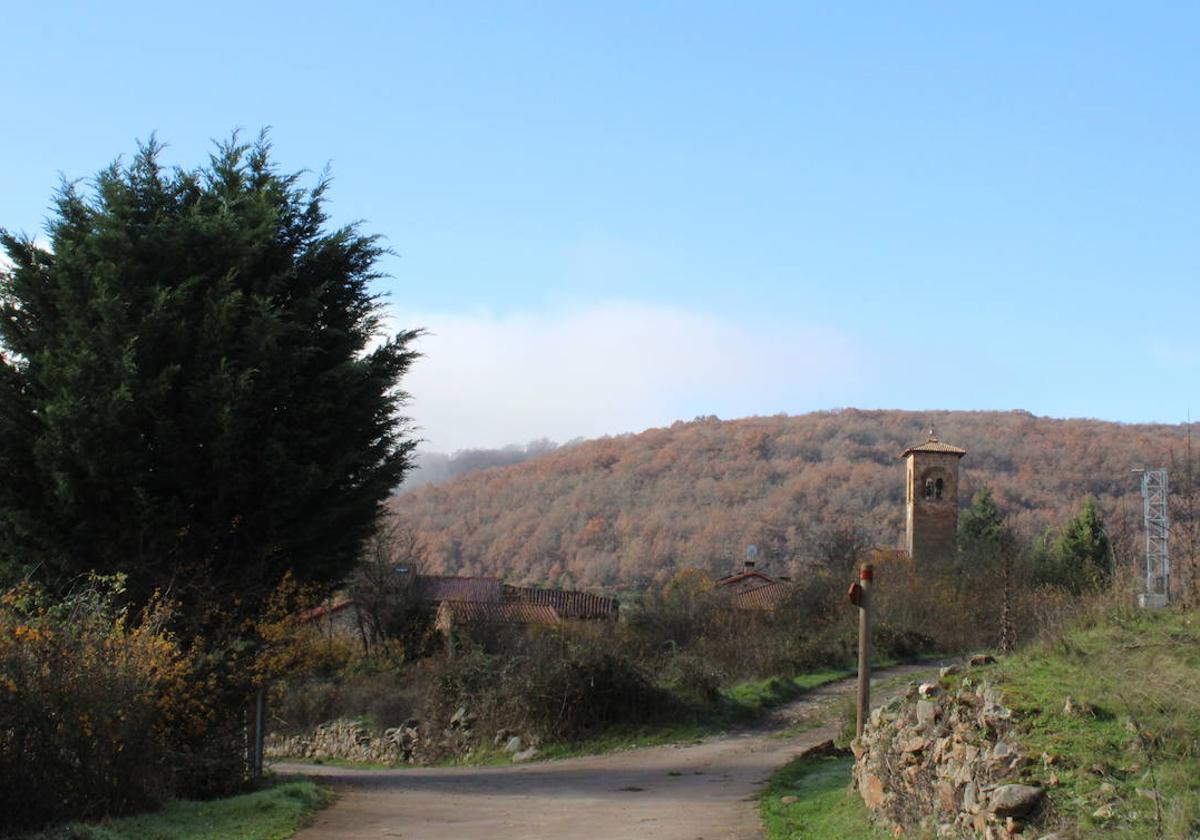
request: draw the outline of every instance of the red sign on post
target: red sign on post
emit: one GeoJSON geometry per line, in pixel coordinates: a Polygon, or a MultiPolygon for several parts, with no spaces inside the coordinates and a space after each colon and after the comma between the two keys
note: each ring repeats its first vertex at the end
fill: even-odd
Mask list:
{"type": "Polygon", "coordinates": [[[861,605],[862,597],[862,587],[857,581],[849,586],[848,596],[850,603],[856,607],[861,605]]]}

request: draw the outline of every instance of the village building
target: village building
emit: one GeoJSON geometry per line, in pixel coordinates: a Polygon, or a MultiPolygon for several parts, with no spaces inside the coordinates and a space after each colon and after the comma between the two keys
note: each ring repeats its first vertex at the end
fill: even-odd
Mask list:
{"type": "Polygon", "coordinates": [[[717,593],[725,598],[728,607],[737,611],[752,611],[767,612],[774,611],[793,593],[794,589],[788,578],[771,576],[756,568],[754,561],[746,561],[741,572],[716,581],[714,588],[717,593]]]}
{"type": "MultiPolygon", "coordinates": [[[[509,585],[498,578],[473,576],[415,575],[412,583],[416,597],[435,616],[434,627],[448,636],[454,629],[541,626],[556,626],[565,621],[617,620],[620,604],[615,598],[579,591],[509,585]]],[[[359,606],[352,598],[341,596],[307,612],[304,617],[326,635],[361,636],[366,645],[366,623],[359,606]]],[[[398,567],[397,574],[411,574],[406,568],[398,567]]]]}
{"type": "Polygon", "coordinates": [[[967,450],[941,442],[931,427],[928,441],[908,448],[900,456],[906,460],[906,523],[905,548],[913,563],[922,568],[944,568],[952,563],[957,547],[959,463],[967,450]]]}

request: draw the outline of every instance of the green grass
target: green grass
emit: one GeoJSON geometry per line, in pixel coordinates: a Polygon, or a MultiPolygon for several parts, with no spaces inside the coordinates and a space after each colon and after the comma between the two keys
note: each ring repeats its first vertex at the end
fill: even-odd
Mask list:
{"type": "Polygon", "coordinates": [[[1007,702],[1019,715],[1020,739],[1035,762],[1027,771],[1032,780],[1050,786],[1051,820],[1085,837],[1200,837],[1200,617],[1194,612],[1121,609],[1093,618],[1055,642],[1037,646],[1008,659],[983,676],[1002,685],[1007,702]],[[1068,715],[1063,709],[1068,696],[1091,710],[1068,715]],[[1111,805],[1112,816],[1095,813],[1105,805],[1111,805]],[[1139,789],[1151,795],[1157,790],[1159,806],[1139,789]],[[1041,760],[1043,753],[1054,759],[1049,765],[1041,760]]]}
{"type": "Polygon", "coordinates": [[[73,823],[33,835],[25,835],[19,840],[284,840],[293,836],[317,810],[329,804],[333,797],[329,791],[307,781],[289,781],[249,794],[202,802],[181,800],[170,803],[158,811],[94,824],[73,823]]]}
{"type": "Polygon", "coordinates": [[[845,669],[840,669],[805,674],[789,678],[775,677],[763,680],[742,682],[732,687],[722,694],[733,720],[750,720],[771,709],[790,701],[815,688],[852,676],[855,672],[845,669]]]}
{"type": "Polygon", "coordinates": [[[767,787],[760,796],[760,814],[764,823],[768,840],[878,840],[887,836],[873,828],[867,810],[860,797],[849,788],[853,758],[833,757],[797,758],[772,776],[767,787]]]}

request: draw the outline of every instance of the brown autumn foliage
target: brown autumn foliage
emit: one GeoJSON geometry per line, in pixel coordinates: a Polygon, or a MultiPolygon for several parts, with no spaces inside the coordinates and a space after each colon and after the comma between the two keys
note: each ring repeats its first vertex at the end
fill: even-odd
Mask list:
{"type": "Polygon", "coordinates": [[[1116,544],[1133,549],[1140,524],[1141,502],[1133,466],[1180,466],[1187,448],[1186,427],[1040,418],[1025,412],[906,412],[845,409],[798,416],[757,417],[723,422],[712,418],[564,447],[524,463],[466,474],[442,484],[428,485],[392,499],[429,548],[424,568],[431,573],[490,575],[567,586],[637,587],[669,579],[676,570],[695,565],[719,576],[733,569],[751,542],[759,547],[759,563],[775,574],[803,575],[850,527],[881,548],[899,546],[904,528],[904,468],[897,455],[907,446],[924,440],[932,423],[941,439],[964,447],[960,504],[966,506],[980,486],[989,485],[1010,526],[1029,540],[1073,517],[1085,495],[1094,496],[1116,544]]]}

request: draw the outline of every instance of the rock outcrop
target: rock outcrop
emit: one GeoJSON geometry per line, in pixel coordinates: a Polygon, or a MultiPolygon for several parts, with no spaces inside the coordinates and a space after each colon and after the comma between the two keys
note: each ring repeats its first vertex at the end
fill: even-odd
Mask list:
{"type": "Polygon", "coordinates": [[[1000,690],[986,682],[975,684],[976,673],[972,669],[953,692],[944,688],[954,671],[944,671],[940,682],[910,687],[908,693],[873,711],[861,739],[854,741],[856,786],[864,801],[884,826],[907,832],[932,832],[941,837],[1017,838],[1039,836],[1025,828],[1036,821],[1045,792],[1040,787],[1022,782],[1029,760],[1013,737],[1013,711],[1003,703],[1000,690]]]}

